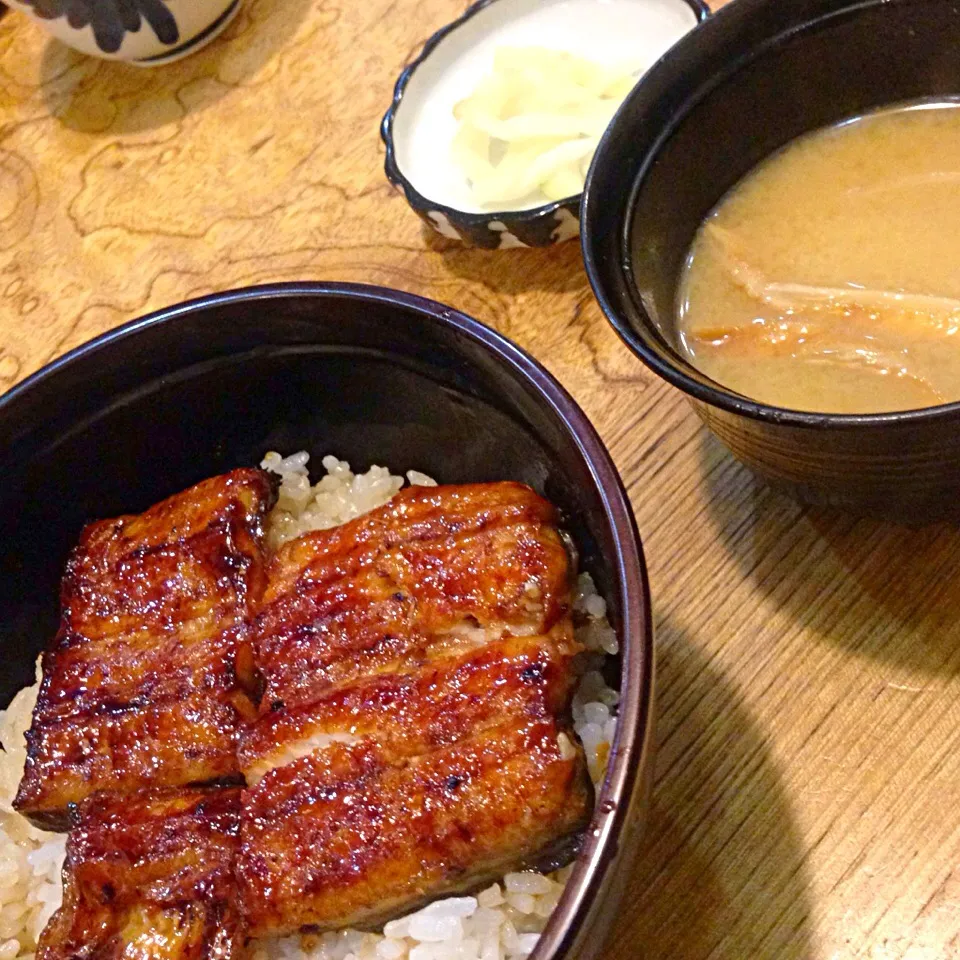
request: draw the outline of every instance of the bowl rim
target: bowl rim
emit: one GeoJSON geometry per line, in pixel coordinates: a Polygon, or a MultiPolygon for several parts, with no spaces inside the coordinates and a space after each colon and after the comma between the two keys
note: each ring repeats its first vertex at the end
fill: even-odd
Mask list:
{"type": "Polygon", "coordinates": [[[709,82],[690,89],[670,111],[638,163],[617,220],[617,258],[614,271],[632,305],[638,321],[662,345],[663,353],[652,348],[639,336],[627,316],[615,304],[603,276],[601,242],[590,225],[593,209],[601,204],[595,183],[595,172],[608,165],[628,109],[642,117],[655,118],[664,94],[679,87],[691,65],[699,61],[721,32],[735,31],[752,19],[757,8],[771,6],[779,0],[739,0],[719,8],[700,29],[690,31],[671,48],[672,56],[662,58],[644,75],[625,100],[602,136],[587,176],[581,207],[580,233],[583,258],[591,288],[605,316],[628,348],[659,376],[690,397],[721,410],[762,422],[805,429],[869,430],[956,418],[960,413],[960,401],[916,409],[871,413],[849,414],[799,410],[758,401],[726,387],[696,369],[666,340],[641,301],[631,266],[635,210],[647,173],[678,126],[699,103],[764,51],[787,37],[799,34],[816,23],[865,9],[886,6],[889,0],[834,0],[829,8],[798,22],[783,22],[776,32],[756,40],[750,50],[733,61],[709,82]]]}
{"type": "MultiPolygon", "coordinates": [[[[392,100],[383,117],[380,128],[381,137],[386,149],[384,165],[385,173],[389,181],[403,190],[408,203],[415,209],[443,214],[452,223],[460,223],[467,227],[484,225],[491,221],[531,222],[553,215],[562,207],[573,209],[580,203],[584,191],[535,207],[523,209],[492,210],[484,212],[470,212],[432,201],[417,190],[399,167],[394,141],[394,129],[395,119],[407,87],[414,73],[444,39],[483,10],[501,0],[476,0],[459,17],[440,28],[428,38],[417,57],[403,68],[395,83],[392,100]]],[[[697,20],[689,32],[693,31],[712,15],[705,0],[679,0],[692,10],[697,20]]]]}
{"type": "Polygon", "coordinates": [[[20,398],[74,364],[152,328],[196,316],[216,307],[291,298],[323,300],[340,299],[398,307],[437,327],[449,327],[490,354],[517,381],[547,405],[550,415],[560,422],[589,473],[602,506],[602,519],[615,545],[615,556],[609,557],[612,589],[617,590],[622,601],[622,619],[618,630],[621,652],[621,700],[606,773],[574,869],[530,959],[560,958],[570,948],[593,907],[619,853],[619,839],[626,825],[629,801],[640,788],[650,756],[653,715],[654,652],[651,597],[643,549],[626,490],[611,457],[596,430],[569,392],[534,357],[492,328],[451,307],[415,294],[362,283],[293,281],[228,290],[177,303],[115,327],[56,358],[0,396],[0,415],[6,413],[20,398]]]}

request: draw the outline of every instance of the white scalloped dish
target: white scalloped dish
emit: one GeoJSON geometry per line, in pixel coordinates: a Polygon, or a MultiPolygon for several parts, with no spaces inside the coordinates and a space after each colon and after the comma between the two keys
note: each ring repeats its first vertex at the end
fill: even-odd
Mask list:
{"type": "Polygon", "coordinates": [[[383,134],[387,147],[386,173],[391,181],[402,189],[414,210],[440,233],[483,247],[541,246],[578,236],[580,194],[553,201],[535,190],[509,210],[492,210],[477,202],[465,173],[452,156],[452,142],[459,126],[453,108],[475,91],[479,83],[492,72],[495,51],[507,47],[556,49],[605,66],[628,64],[641,75],[708,14],[700,0],[480,0],[459,19],[430,38],[417,60],[398,79],[393,103],[384,119],[383,134]]]}

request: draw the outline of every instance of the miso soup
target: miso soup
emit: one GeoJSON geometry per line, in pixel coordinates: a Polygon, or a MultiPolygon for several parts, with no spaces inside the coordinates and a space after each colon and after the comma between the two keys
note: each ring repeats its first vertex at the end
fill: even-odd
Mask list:
{"type": "Polygon", "coordinates": [[[697,232],[682,278],[677,311],[679,342],[693,364],[714,380],[748,397],[784,408],[822,412],[865,413],[921,408],[960,400],[960,102],[913,103],[883,110],[801,137],[758,166],[726,195],[697,232]]]}

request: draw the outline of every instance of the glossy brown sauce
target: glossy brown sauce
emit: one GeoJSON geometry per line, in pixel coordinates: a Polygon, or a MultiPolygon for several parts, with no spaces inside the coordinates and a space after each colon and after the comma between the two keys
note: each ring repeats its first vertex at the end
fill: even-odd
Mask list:
{"type": "Polygon", "coordinates": [[[191,487],[140,514],[93,523],[85,529],[62,582],[62,627],[43,661],[44,680],[28,738],[28,759],[16,806],[42,824],[71,829],[63,905],[44,934],[38,960],[121,957],[127,960],[232,960],[249,937],[378,924],[441,896],[473,889],[515,868],[553,869],[572,858],[592,812],[593,794],[585,754],[571,730],[571,698],[584,665],[573,624],[570,559],[552,505],[523,484],[507,482],[407,488],[373,511],[333,528],[307,533],[270,555],[263,548],[263,519],[275,501],[276,483],[262,470],[238,470],[191,487]]]}

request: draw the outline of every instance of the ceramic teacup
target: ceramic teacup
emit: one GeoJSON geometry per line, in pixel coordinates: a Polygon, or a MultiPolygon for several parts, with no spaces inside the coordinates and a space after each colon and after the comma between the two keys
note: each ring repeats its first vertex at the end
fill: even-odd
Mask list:
{"type": "Polygon", "coordinates": [[[104,58],[125,61],[142,66],[160,65],[194,52],[211,40],[229,23],[238,8],[240,0],[4,0],[10,7],[28,15],[59,40],[85,53],[104,58]]]}

